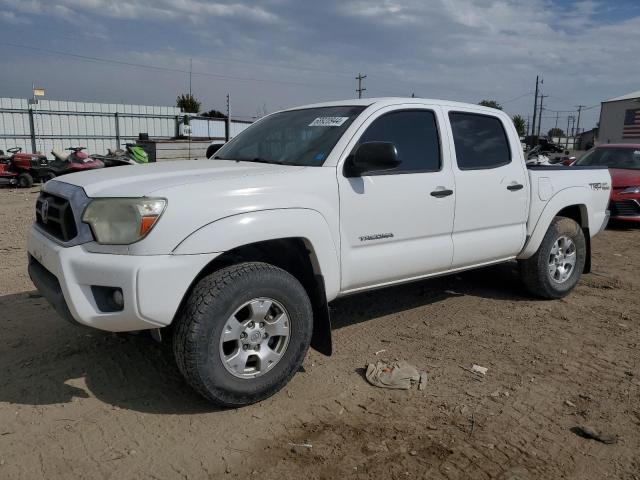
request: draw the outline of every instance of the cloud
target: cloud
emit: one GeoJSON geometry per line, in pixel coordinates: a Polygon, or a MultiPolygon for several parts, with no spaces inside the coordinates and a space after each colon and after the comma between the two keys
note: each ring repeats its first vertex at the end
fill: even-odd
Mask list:
{"type": "MultiPolygon", "coordinates": [[[[544,75],[548,108],[567,111],[578,104],[595,104],[604,99],[637,89],[637,40],[640,29],[640,11],[635,0],[604,1],[584,0],[325,0],[321,2],[292,0],[233,1],[177,0],[0,0],[0,8],[14,17],[49,26],[51,18],[83,18],[87,33],[94,28],[110,38],[101,42],[68,42],[52,27],[40,35],[37,28],[29,40],[33,45],[55,43],[58,49],[83,54],[185,69],[191,57],[196,71],[265,80],[261,82],[232,82],[198,77],[209,98],[223,98],[226,91],[233,91],[236,107],[252,114],[266,100],[270,106],[284,106],[355,95],[355,74],[365,72],[367,95],[417,95],[475,102],[487,97],[507,102],[533,90],[536,74],[544,75]],[[301,83],[309,88],[292,86],[301,83]]],[[[175,73],[173,83],[146,82],[145,98],[173,99],[176,92],[166,85],[180,85],[185,79],[175,73]]],[[[507,111],[526,115],[532,109],[533,95],[506,103],[507,111]]],[[[106,96],[133,95],[116,82],[101,93],[106,96]]],[[[596,121],[597,108],[586,114],[586,121],[596,121]]],[[[153,78],[149,70],[138,73],[135,78],[153,78]]],[[[67,79],[69,92],[74,92],[73,79],[67,79]]],[[[87,76],[94,69],[87,64],[87,76]]],[[[118,71],[113,65],[105,70],[118,71]]]]}
{"type": "Polygon", "coordinates": [[[8,11],[0,11],[0,22],[15,25],[21,25],[30,24],[31,22],[27,19],[23,17],[19,16],[12,12],[8,11]]]}
{"type": "Polygon", "coordinates": [[[0,3],[24,13],[44,15],[61,11],[70,14],[75,12],[95,15],[99,17],[108,17],[132,20],[138,19],[171,20],[181,18],[194,18],[237,17],[259,22],[273,22],[277,20],[276,16],[257,5],[248,5],[241,3],[221,3],[204,0],[52,0],[2,0],[0,3]]]}

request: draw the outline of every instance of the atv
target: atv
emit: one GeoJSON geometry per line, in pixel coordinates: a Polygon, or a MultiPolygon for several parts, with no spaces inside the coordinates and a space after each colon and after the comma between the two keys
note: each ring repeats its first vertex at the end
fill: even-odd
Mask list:
{"type": "Polygon", "coordinates": [[[108,149],[107,155],[91,155],[95,159],[99,159],[104,163],[106,167],[110,167],[126,165],[130,165],[145,164],[149,162],[147,152],[141,147],[134,144],[126,144],[126,151],[118,148],[114,150],[108,149]]]}
{"type": "Polygon", "coordinates": [[[0,184],[6,184],[15,185],[17,182],[17,174],[10,170],[10,164],[9,157],[5,156],[4,152],[0,150],[0,184]]]}
{"type": "Polygon", "coordinates": [[[26,188],[32,186],[35,181],[45,182],[56,176],[51,168],[46,156],[39,153],[22,153],[22,148],[15,147],[7,150],[12,156],[2,156],[5,172],[11,173],[15,175],[15,183],[20,187],[26,188]]]}
{"type": "Polygon", "coordinates": [[[83,151],[87,147],[71,147],[66,149],[69,153],[61,152],[55,149],[51,151],[52,155],[56,158],[49,165],[56,177],[57,176],[70,173],[101,168],[105,166],[101,160],[93,158],[83,151]]]}

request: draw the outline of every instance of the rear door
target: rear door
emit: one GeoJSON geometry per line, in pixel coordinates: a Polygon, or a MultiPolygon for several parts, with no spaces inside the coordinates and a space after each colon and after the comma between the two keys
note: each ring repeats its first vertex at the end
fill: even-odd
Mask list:
{"type": "Polygon", "coordinates": [[[404,280],[448,269],[451,265],[453,250],[451,237],[455,200],[453,174],[449,160],[449,143],[441,141],[442,124],[441,109],[436,106],[429,107],[413,104],[405,108],[387,107],[376,112],[362,125],[347,148],[347,152],[353,152],[359,143],[374,141],[392,142],[396,146],[401,164],[394,170],[353,178],[346,177],[343,172],[344,158],[337,170],[340,198],[341,251],[342,263],[342,292],[404,280]]]}
{"type": "Polygon", "coordinates": [[[456,191],[455,217],[452,234],[454,250],[452,268],[457,268],[502,260],[515,257],[525,243],[528,212],[529,191],[528,178],[518,137],[510,118],[502,114],[493,115],[471,109],[445,108],[452,139],[454,155],[453,170],[455,175],[456,191]]]}

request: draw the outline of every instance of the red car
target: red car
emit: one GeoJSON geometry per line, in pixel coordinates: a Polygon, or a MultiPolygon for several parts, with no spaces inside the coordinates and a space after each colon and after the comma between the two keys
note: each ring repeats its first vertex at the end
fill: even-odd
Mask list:
{"type": "Polygon", "coordinates": [[[590,150],[574,163],[574,165],[595,166],[605,166],[609,167],[612,180],[612,186],[609,209],[613,219],[640,223],[640,144],[607,144],[598,146],[590,150]]]}

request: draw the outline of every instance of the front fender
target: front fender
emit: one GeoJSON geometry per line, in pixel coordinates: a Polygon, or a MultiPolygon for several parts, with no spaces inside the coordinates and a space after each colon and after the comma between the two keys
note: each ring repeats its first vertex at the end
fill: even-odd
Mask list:
{"type": "Polygon", "coordinates": [[[558,192],[549,200],[536,221],[532,219],[535,223],[529,237],[528,241],[520,253],[517,258],[522,259],[530,258],[538,249],[554,217],[563,209],[570,206],[579,206],[583,219],[581,227],[588,228],[593,225],[599,225],[603,222],[594,217],[594,212],[589,206],[592,200],[590,191],[585,187],[569,187],[558,192]]]}
{"type": "Polygon", "coordinates": [[[303,238],[314,256],[313,261],[318,274],[324,277],[327,300],[330,301],[338,295],[340,286],[340,270],[338,252],[328,224],[322,214],[315,210],[298,208],[287,208],[256,211],[222,218],[203,226],[182,240],[173,250],[173,254],[186,255],[228,251],[241,246],[258,242],[286,238],[303,238]]]}

